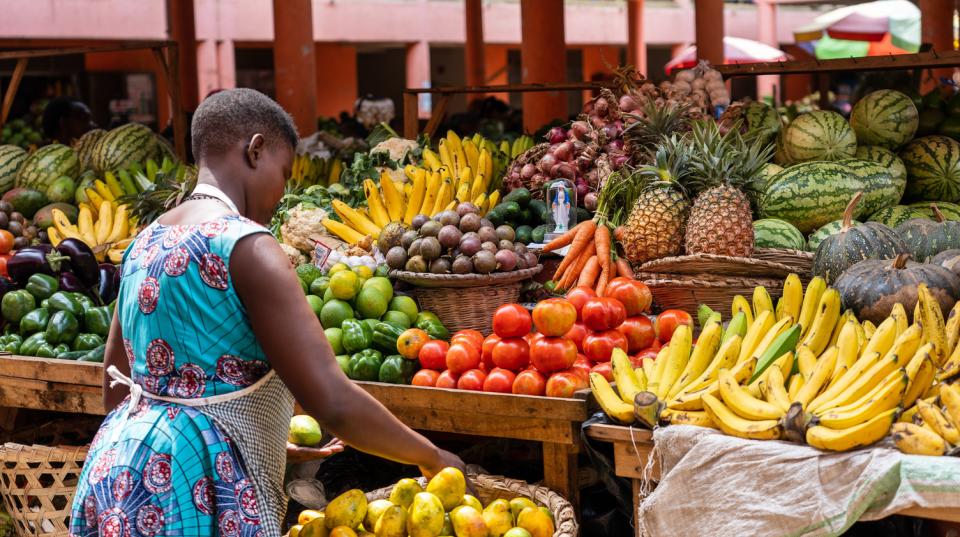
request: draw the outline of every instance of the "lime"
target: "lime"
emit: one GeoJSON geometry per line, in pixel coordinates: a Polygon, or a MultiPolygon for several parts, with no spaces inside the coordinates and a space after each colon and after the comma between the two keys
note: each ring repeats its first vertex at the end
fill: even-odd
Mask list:
{"type": "Polygon", "coordinates": [[[374,275],[373,271],[368,267],[364,265],[357,265],[359,266],[353,267],[352,271],[360,277],[366,279],[370,278],[374,275]]]}
{"type": "Polygon", "coordinates": [[[323,436],[318,422],[310,416],[306,415],[298,415],[291,418],[290,423],[288,439],[291,443],[302,446],[314,446],[318,444],[323,436]]]}
{"type": "Polygon", "coordinates": [[[318,318],[320,317],[320,313],[324,303],[323,299],[320,297],[312,294],[305,296],[308,304],[318,318]]]}
{"type": "Polygon", "coordinates": [[[430,320],[439,321],[439,319],[436,314],[430,311],[424,310],[417,314],[415,319],[414,324],[417,324],[421,322],[426,320],[430,320]]]}
{"type": "Polygon", "coordinates": [[[378,290],[373,288],[366,288],[361,290],[356,300],[359,316],[364,319],[379,319],[387,310],[388,302],[378,290]]]}
{"type": "Polygon", "coordinates": [[[342,343],[342,329],[340,328],[331,327],[324,330],[325,335],[331,346],[335,354],[342,354],[344,350],[342,343]]]}
{"type": "Polygon", "coordinates": [[[309,293],[309,284],[303,280],[298,278],[298,280],[305,295],[309,293]]]}
{"type": "Polygon", "coordinates": [[[374,275],[380,277],[384,277],[388,276],[389,270],[389,266],[385,264],[381,264],[377,266],[375,272],[374,270],[374,275]]]}
{"type": "Polygon", "coordinates": [[[340,271],[331,276],[329,286],[335,298],[343,300],[349,300],[353,298],[358,291],[358,284],[359,278],[355,273],[348,271],[340,271]]]}
{"type": "Polygon", "coordinates": [[[313,281],[322,276],[322,272],[319,268],[312,264],[303,264],[296,267],[296,272],[299,278],[309,286],[313,281]]]}
{"type": "Polygon", "coordinates": [[[325,303],[336,298],[333,295],[332,289],[328,287],[324,292],[323,297],[323,302],[325,303]]]}
{"type": "Polygon", "coordinates": [[[322,306],[320,317],[321,323],[324,328],[340,328],[344,320],[354,318],[354,312],[348,303],[338,299],[331,299],[322,306]]]}
{"type": "Polygon", "coordinates": [[[349,267],[343,263],[336,263],[329,268],[327,275],[332,277],[335,274],[342,271],[349,271],[349,267]]]}
{"type": "Polygon", "coordinates": [[[339,366],[346,376],[349,372],[349,365],[350,355],[336,355],[335,358],[339,366]]]}
{"type": "Polygon", "coordinates": [[[415,300],[409,296],[399,295],[393,297],[389,304],[388,309],[390,311],[396,311],[404,313],[408,318],[412,324],[415,323],[418,317],[418,309],[415,300]]]}
{"type": "Polygon", "coordinates": [[[310,285],[310,293],[319,296],[323,296],[325,292],[329,287],[330,277],[323,276],[314,280],[310,285]]]}
{"type": "Polygon", "coordinates": [[[385,301],[389,303],[393,297],[393,286],[389,279],[384,277],[372,277],[364,282],[363,287],[364,290],[369,289],[375,289],[383,297],[385,301]]]}
{"type": "Polygon", "coordinates": [[[405,330],[411,327],[411,323],[409,317],[405,313],[397,311],[387,311],[383,316],[381,320],[388,323],[398,326],[405,330]]]}

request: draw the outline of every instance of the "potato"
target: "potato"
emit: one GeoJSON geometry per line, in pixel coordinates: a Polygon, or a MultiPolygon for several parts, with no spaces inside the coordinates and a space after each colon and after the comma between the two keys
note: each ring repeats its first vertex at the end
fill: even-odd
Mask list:
{"type": "Polygon", "coordinates": [[[409,508],[415,495],[423,491],[417,480],[409,478],[405,478],[398,481],[391,492],[388,500],[395,505],[401,506],[405,509],[409,508]]]}
{"type": "Polygon", "coordinates": [[[450,513],[450,518],[453,524],[454,530],[457,537],[487,537],[488,530],[480,511],[471,506],[464,505],[456,508],[450,513]]]}
{"type": "Polygon", "coordinates": [[[434,494],[426,492],[416,494],[411,505],[409,516],[407,520],[407,529],[410,537],[438,537],[442,530],[444,522],[444,510],[442,502],[434,494]]]}
{"type": "Polygon", "coordinates": [[[364,519],[367,509],[367,501],[363,491],[356,489],[352,489],[342,494],[330,502],[326,507],[324,511],[326,527],[332,529],[342,526],[349,528],[355,528],[359,526],[364,519]]]}
{"type": "Polygon", "coordinates": [[[513,527],[513,516],[510,508],[510,504],[505,500],[499,499],[492,502],[483,510],[482,515],[491,537],[500,537],[513,527]]]}
{"type": "Polygon", "coordinates": [[[385,511],[394,505],[388,500],[384,500],[376,500],[368,504],[366,514],[363,522],[364,528],[372,530],[375,526],[378,520],[385,511]]]}
{"type": "Polygon", "coordinates": [[[466,485],[465,478],[461,471],[455,468],[449,467],[443,469],[432,478],[428,483],[426,491],[435,495],[439,498],[445,511],[449,511],[461,504],[466,490],[466,485]]]}
{"type": "Polygon", "coordinates": [[[553,522],[550,517],[538,508],[534,507],[529,507],[522,510],[517,519],[517,526],[526,530],[530,533],[532,537],[552,537],[555,531],[553,522]]]}
{"type": "Polygon", "coordinates": [[[392,505],[385,509],[373,528],[376,537],[403,537],[406,535],[407,513],[401,506],[396,506],[392,505]]]}

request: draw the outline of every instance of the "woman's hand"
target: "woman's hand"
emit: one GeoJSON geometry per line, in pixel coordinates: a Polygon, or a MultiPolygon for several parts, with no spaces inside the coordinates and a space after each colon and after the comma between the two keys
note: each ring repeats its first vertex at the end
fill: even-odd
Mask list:
{"type": "Polygon", "coordinates": [[[340,439],[335,438],[324,446],[319,448],[300,446],[287,442],[287,462],[293,464],[307,462],[314,460],[327,458],[335,454],[343,451],[345,446],[340,439]]]}
{"type": "Polygon", "coordinates": [[[419,466],[420,471],[428,480],[445,468],[449,467],[453,467],[458,469],[466,475],[465,463],[456,455],[450,452],[437,448],[434,460],[429,465],[423,466],[419,466]]]}

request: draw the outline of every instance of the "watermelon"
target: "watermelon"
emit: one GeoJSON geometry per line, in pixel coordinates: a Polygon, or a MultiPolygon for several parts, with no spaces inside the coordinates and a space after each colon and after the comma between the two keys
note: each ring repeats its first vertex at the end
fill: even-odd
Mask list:
{"type": "Polygon", "coordinates": [[[773,163],[782,167],[787,167],[794,163],[793,162],[786,150],[784,139],[787,128],[783,128],[780,132],[775,141],[775,152],[772,159],[773,163]]]}
{"type": "Polygon", "coordinates": [[[82,170],[86,170],[92,168],[92,159],[93,151],[96,145],[104,135],[108,132],[102,129],[93,129],[84,134],[73,143],[72,147],[76,151],[80,164],[82,170]]]}
{"type": "Polygon", "coordinates": [[[67,176],[76,179],[80,172],[79,161],[75,152],[69,147],[59,144],[52,144],[40,148],[26,159],[18,172],[15,185],[20,188],[34,189],[44,191],[54,181],[63,176],[67,176]]]}
{"type": "MultiPolygon", "coordinates": [[[[839,232],[842,227],[842,219],[837,219],[839,220],[832,221],[824,225],[808,236],[807,244],[807,251],[815,252],[823,240],[839,232]]],[[[860,222],[854,221],[851,223],[858,223],[860,222]]]]}
{"type": "Polygon", "coordinates": [[[960,205],[947,202],[919,202],[908,205],[910,208],[919,213],[921,217],[933,219],[934,215],[931,205],[935,203],[938,209],[946,220],[955,221],[960,221],[960,205]]]}
{"type": "Polygon", "coordinates": [[[877,222],[881,223],[891,228],[895,227],[909,219],[927,217],[924,213],[913,207],[901,205],[894,205],[882,209],[870,215],[867,221],[877,222]]]}
{"type": "Polygon", "coordinates": [[[851,111],[850,124],[856,135],[857,142],[861,144],[875,145],[895,150],[912,139],[918,127],[919,121],[919,113],[909,96],[895,90],[884,89],[871,92],[858,101],[851,111]]]}
{"type": "Polygon", "coordinates": [[[148,127],[135,123],[130,123],[111,130],[98,141],[93,151],[93,157],[92,161],[94,169],[101,173],[125,170],[133,164],[145,162],[149,158],[159,160],[161,154],[158,139],[148,127]]]}
{"type": "Polygon", "coordinates": [[[877,146],[859,145],[855,154],[855,158],[863,160],[872,161],[888,168],[895,180],[902,182],[905,188],[907,176],[906,168],[902,160],[893,152],[883,147],[877,146]]]}
{"type": "Polygon", "coordinates": [[[2,196],[2,200],[11,204],[15,210],[21,213],[27,218],[32,218],[37,211],[49,203],[44,193],[36,190],[18,187],[9,191],[2,196]]]}
{"type": "Polygon", "coordinates": [[[902,197],[905,186],[905,182],[896,181],[888,168],[876,162],[856,159],[846,159],[838,162],[845,165],[863,181],[865,189],[861,203],[863,207],[862,214],[868,215],[889,206],[896,205],[902,197]]]}
{"type": "Polygon", "coordinates": [[[766,144],[772,143],[779,134],[781,127],[781,119],[779,114],[776,109],[762,102],[753,101],[745,105],[744,110],[744,118],[747,130],[745,136],[749,139],[759,138],[766,144]]]}
{"type": "Polygon", "coordinates": [[[763,219],[753,222],[756,248],[778,248],[796,250],[804,250],[806,241],[802,233],[795,227],[784,220],[772,219],[763,219]]]}
{"type": "Polygon", "coordinates": [[[792,121],[786,131],[784,146],[790,159],[797,162],[818,161],[833,161],[854,157],[857,145],[857,139],[853,130],[844,118],[838,112],[819,110],[800,115],[792,121]]]}
{"type": "Polygon", "coordinates": [[[13,188],[18,170],[28,156],[27,152],[18,146],[14,145],[0,145],[0,195],[13,188]]]}
{"type": "Polygon", "coordinates": [[[908,179],[905,194],[905,199],[919,201],[956,202],[960,201],[960,143],[948,137],[937,135],[932,135],[915,139],[902,149],[899,155],[907,169],[908,179]]]}
{"type": "MultiPolygon", "coordinates": [[[[840,218],[850,199],[857,193],[865,189],[865,184],[849,167],[841,163],[814,161],[795,165],[782,171],[771,179],[766,189],[760,196],[758,207],[761,218],[776,218],[787,221],[804,233],[809,233],[827,223],[840,218]]],[[[863,205],[859,204],[854,215],[856,219],[863,211],[863,205]]]]}

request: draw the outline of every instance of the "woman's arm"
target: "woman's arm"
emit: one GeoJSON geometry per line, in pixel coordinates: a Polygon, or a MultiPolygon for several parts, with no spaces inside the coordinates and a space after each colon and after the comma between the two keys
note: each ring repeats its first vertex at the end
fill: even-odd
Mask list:
{"type": "Polygon", "coordinates": [[[446,466],[464,467],[459,458],[434,446],[429,440],[405,426],[375,399],[345,376],[338,365],[318,319],[306,302],[302,289],[286,256],[272,237],[258,233],[243,239],[237,243],[231,256],[230,271],[235,288],[245,306],[255,334],[271,363],[298,401],[325,429],[359,450],[402,463],[418,465],[428,477],[446,466]]]}
{"type": "Polygon", "coordinates": [[[107,414],[119,405],[129,392],[128,388],[122,384],[115,387],[110,387],[111,379],[106,372],[107,368],[112,365],[125,375],[130,376],[130,367],[124,350],[122,334],[117,313],[115,310],[105,348],[103,390],[103,403],[107,414]]]}

